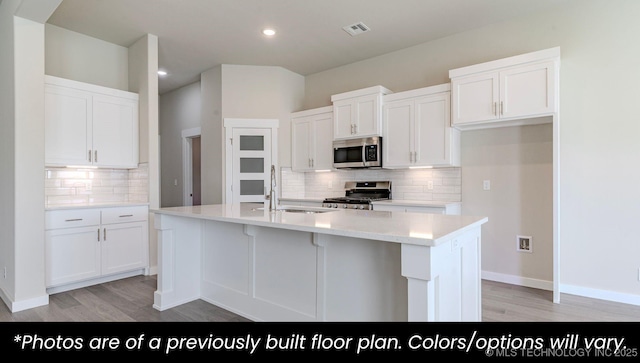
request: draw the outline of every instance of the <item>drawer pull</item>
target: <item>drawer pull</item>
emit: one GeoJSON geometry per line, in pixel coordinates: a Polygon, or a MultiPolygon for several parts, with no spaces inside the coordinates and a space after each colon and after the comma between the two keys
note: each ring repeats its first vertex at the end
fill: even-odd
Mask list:
{"type": "Polygon", "coordinates": [[[131,217],[134,215],[130,214],[126,214],[128,215],[122,215],[118,216],[121,218],[126,217],[131,217]]]}
{"type": "Polygon", "coordinates": [[[83,220],[82,218],[79,218],[75,219],[66,219],[65,222],[81,221],[83,220]]]}

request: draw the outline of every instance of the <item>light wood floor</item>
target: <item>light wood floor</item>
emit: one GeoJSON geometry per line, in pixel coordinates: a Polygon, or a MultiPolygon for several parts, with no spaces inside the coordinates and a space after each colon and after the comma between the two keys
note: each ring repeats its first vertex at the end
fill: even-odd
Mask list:
{"type": "MultiPolygon", "coordinates": [[[[156,288],[156,276],[136,276],[130,278],[51,295],[48,305],[18,312],[12,314],[4,304],[0,302],[0,322],[65,322],[69,321],[90,322],[189,322],[195,321],[205,322],[233,322],[248,321],[245,318],[200,300],[192,302],[161,312],[152,307],[154,292],[156,288]]],[[[563,294],[560,304],[553,304],[552,299],[552,292],[484,280],[482,284],[483,314],[483,321],[503,322],[586,321],[605,322],[640,321],[640,306],[617,303],[563,294]]]]}

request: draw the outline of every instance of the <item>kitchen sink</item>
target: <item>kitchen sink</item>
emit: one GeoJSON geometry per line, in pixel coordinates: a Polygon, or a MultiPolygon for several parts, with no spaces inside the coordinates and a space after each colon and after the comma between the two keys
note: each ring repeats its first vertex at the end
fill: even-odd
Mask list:
{"type": "MultiPolygon", "coordinates": [[[[309,208],[301,208],[289,207],[286,207],[282,208],[276,208],[275,212],[299,213],[314,214],[319,213],[323,213],[335,211],[338,209],[331,209],[309,208]]],[[[263,211],[265,210],[264,206],[259,208],[255,208],[252,210],[257,211],[263,211]]]]}
{"type": "Polygon", "coordinates": [[[276,211],[280,211],[292,213],[306,213],[310,214],[317,213],[322,213],[334,211],[335,210],[330,210],[302,209],[293,209],[288,208],[284,209],[276,209],[276,211]]]}

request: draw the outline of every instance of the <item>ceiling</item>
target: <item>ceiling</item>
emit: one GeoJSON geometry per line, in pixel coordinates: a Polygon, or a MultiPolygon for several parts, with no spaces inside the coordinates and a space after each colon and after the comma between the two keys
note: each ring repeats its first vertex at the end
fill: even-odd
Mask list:
{"type": "Polygon", "coordinates": [[[167,71],[168,75],[159,78],[159,90],[161,94],[198,80],[201,72],[221,64],[280,66],[304,76],[412,46],[471,29],[563,5],[571,0],[135,0],[64,0],[51,17],[48,23],[112,43],[127,47],[148,33],[159,37],[159,68],[167,71]],[[351,36],[341,28],[362,21],[371,30],[356,36],[351,36]],[[276,35],[269,38],[260,33],[264,27],[271,27],[277,31],[276,35]]]}

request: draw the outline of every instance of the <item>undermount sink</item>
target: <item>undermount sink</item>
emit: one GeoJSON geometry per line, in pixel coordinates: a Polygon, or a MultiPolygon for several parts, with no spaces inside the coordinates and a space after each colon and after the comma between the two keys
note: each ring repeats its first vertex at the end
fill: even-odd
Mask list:
{"type": "Polygon", "coordinates": [[[293,213],[306,213],[310,214],[317,213],[321,213],[330,212],[334,210],[318,210],[298,209],[291,209],[287,208],[285,209],[276,209],[276,211],[288,212],[293,213]]]}
{"type": "MultiPolygon", "coordinates": [[[[311,214],[331,212],[336,210],[338,209],[331,209],[309,208],[303,208],[289,207],[286,207],[282,208],[276,208],[275,212],[301,213],[311,214]]],[[[255,208],[252,210],[257,211],[263,211],[265,210],[264,206],[259,208],[255,208]]]]}

